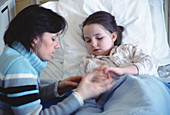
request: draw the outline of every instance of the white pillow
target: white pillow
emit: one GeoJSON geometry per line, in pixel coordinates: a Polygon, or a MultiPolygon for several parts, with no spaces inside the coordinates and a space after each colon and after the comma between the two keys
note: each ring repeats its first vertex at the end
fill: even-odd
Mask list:
{"type": "Polygon", "coordinates": [[[102,5],[112,12],[112,14],[116,16],[115,17],[119,18],[118,21],[124,21],[119,23],[121,23],[125,24],[125,27],[128,31],[123,33],[123,43],[129,43],[138,44],[145,52],[147,54],[151,55],[157,63],[159,67],[167,64],[170,64],[170,49],[168,44],[164,16],[163,4],[163,0],[144,0],[138,1],[140,0],[134,0],[133,2],[130,0],[126,0],[126,3],[124,0],[118,1],[120,0],[101,0],[102,5]],[[133,21],[129,23],[128,21],[130,21],[133,16],[132,20],[139,21],[136,23],[133,21]],[[136,18],[142,18],[140,19],[135,19],[134,15],[138,17],[136,18]]]}
{"type": "Polygon", "coordinates": [[[133,3],[132,0],[101,0],[101,4],[113,15],[115,16],[117,23],[124,26],[125,27],[125,31],[123,32],[123,36],[122,43],[130,43],[138,45],[143,49],[146,54],[150,54],[153,44],[153,38],[152,24],[150,12],[147,11],[150,11],[149,7],[148,0],[133,0],[133,3]]]}

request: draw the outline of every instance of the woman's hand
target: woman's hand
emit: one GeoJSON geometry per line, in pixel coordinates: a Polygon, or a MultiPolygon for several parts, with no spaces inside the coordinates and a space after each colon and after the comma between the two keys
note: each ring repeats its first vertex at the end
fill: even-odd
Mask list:
{"type": "Polygon", "coordinates": [[[70,77],[62,81],[59,81],[58,86],[58,91],[59,95],[61,95],[76,88],[77,88],[78,84],[79,84],[83,77],[81,76],[74,76],[70,77]]]}
{"type": "Polygon", "coordinates": [[[77,89],[77,93],[79,93],[79,94],[82,98],[83,100],[96,97],[100,95],[102,93],[106,91],[112,87],[115,83],[114,80],[113,82],[111,77],[106,77],[108,78],[102,81],[93,81],[93,77],[94,77],[92,73],[87,73],[87,74],[82,80],[78,86],[77,89]]]}
{"type": "Polygon", "coordinates": [[[106,74],[102,71],[101,71],[96,70],[92,72],[93,76],[93,81],[98,81],[96,82],[105,80],[110,76],[106,76],[108,75],[106,74]]]}

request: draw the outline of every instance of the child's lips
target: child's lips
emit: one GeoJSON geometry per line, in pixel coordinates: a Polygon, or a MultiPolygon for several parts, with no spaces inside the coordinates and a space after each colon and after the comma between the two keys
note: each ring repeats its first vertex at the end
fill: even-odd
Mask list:
{"type": "Polygon", "coordinates": [[[92,51],[97,52],[101,49],[95,49],[92,51]]]}

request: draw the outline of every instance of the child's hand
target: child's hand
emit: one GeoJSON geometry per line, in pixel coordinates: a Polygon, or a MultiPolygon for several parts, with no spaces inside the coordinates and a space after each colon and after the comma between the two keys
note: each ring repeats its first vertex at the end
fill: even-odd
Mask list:
{"type": "Polygon", "coordinates": [[[112,67],[108,66],[104,65],[106,66],[100,66],[102,67],[98,68],[99,71],[103,71],[104,74],[107,74],[108,77],[112,77],[113,78],[118,77],[124,74],[123,69],[119,67],[112,67]]]}
{"type": "Polygon", "coordinates": [[[99,71],[103,71],[104,74],[108,74],[106,75],[113,78],[118,77],[122,75],[129,74],[137,75],[138,73],[138,68],[134,65],[127,66],[123,67],[112,67],[108,66],[104,65],[106,66],[102,66],[98,68],[99,71]]]}

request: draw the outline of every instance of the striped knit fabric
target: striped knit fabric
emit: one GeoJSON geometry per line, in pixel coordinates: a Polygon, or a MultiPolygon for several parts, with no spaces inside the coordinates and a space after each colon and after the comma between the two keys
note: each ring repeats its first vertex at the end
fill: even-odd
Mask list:
{"type": "Polygon", "coordinates": [[[0,96],[1,106],[5,103],[2,108],[6,110],[11,111],[11,109],[16,114],[25,114],[30,112],[30,110],[33,111],[37,109],[37,108],[41,108],[40,101],[38,94],[39,95],[38,83],[37,82],[39,78],[40,71],[44,68],[45,68],[47,63],[42,61],[31,51],[28,53],[26,49],[19,43],[15,43],[13,46],[14,49],[13,49],[9,47],[5,47],[4,52],[1,56],[0,59],[0,73],[1,71],[0,80],[0,96]]]}

